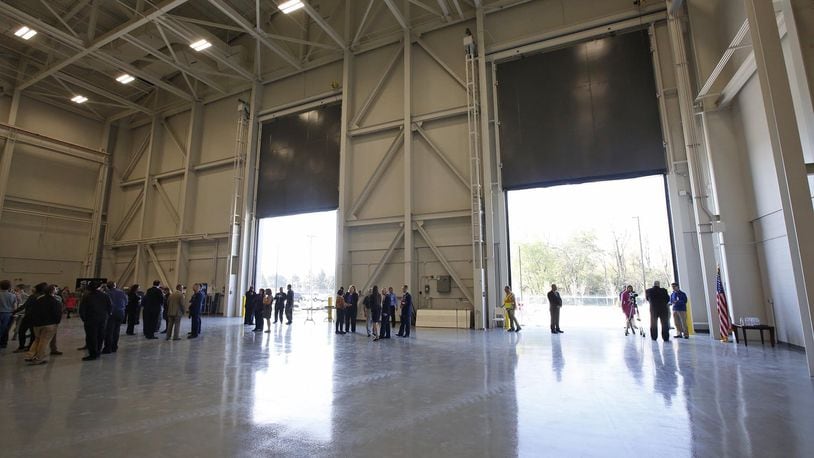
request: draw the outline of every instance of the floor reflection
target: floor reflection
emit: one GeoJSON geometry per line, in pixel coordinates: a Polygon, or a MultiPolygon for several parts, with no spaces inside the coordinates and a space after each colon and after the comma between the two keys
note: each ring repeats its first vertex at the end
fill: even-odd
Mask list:
{"type": "Polygon", "coordinates": [[[332,438],[333,396],[333,354],[330,339],[326,339],[322,330],[313,326],[302,326],[295,330],[292,326],[277,326],[272,333],[256,334],[257,338],[262,340],[263,352],[256,356],[253,378],[252,420],[256,425],[271,424],[283,425],[287,434],[294,436],[306,436],[315,441],[330,442],[332,438]],[[293,332],[304,334],[294,356],[292,345],[293,332]]]}
{"type": "Polygon", "coordinates": [[[362,325],[356,335],[335,335],[329,322],[306,323],[296,317],[293,326],[274,326],[269,333],[253,333],[236,319],[205,319],[203,336],[193,341],[149,341],[137,336],[123,336],[118,353],[90,363],[81,362],[82,327],[77,319],[60,326],[60,343],[65,354],[40,367],[25,367],[16,354],[0,353],[0,385],[6,406],[2,456],[110,456],[126,450],[128,455],[197,456],[489,456],[807,456],[814,447],[814,383],[807,375],[804,354],[780,347],[724,345],[701,336],[664,343],[622,334],[621,330],[570,329],[556,337],[546,330],[525,329],[521,332],[417,329],[412,338],[369,342],[362,325]]]}

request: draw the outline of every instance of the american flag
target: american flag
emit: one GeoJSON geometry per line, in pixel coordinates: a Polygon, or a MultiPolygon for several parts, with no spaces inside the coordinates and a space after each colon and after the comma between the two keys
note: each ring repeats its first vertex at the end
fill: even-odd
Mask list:
{"type": "Polygon", "coordinates": [[[718,266],[716,280],[716,289],[717,293],[716,298],[720,324],[720,335],[722,340],[727,340],[729,335],[731,332],[731,322],[729,317],[727,300],[721,277],[720,267],[718,266]]]}

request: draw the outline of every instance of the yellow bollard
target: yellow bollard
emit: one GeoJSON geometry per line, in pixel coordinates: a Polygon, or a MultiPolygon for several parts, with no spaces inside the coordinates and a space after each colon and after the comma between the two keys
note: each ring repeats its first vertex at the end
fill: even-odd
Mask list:
{"type": "Polygon", "coordinates": [[[333,308],[332,306],[333,298],[334,297],[330,296],[328,298],[328,304],[327,308],[328,312],[328,321],[330,322],[334,321],[332,319],[332,312],[333,308]]]}
{"type": "Polygon", "coordinates": [[[243,317],[244,317],[245,313],[245,306],[246,298],[244,294],[242,297],[242,299],[240,312],[240,316],[243,317]]]}
{"type": "Polygon", "coordinates": [[[689,299],[688,298],[687,305],[687,314],[686,312],[687,322],[688,333],[689,335],[693,335],[695,334],[692,317],[691,307],[691,303],[689,299]]]}

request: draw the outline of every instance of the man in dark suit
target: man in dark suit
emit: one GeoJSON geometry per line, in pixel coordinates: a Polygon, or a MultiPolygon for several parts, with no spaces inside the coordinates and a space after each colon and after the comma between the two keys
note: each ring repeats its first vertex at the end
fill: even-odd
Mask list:
{"type": "Polygon", "coordinates": [[[547,295],[548,300],[551,320],[550,329],[552,334],[563,333],[559,326],[560,312],[562,305],[562,300],[558,291],[556,284],[552,284],[550,290],[547,295]]]}
{"type": "Polygon", "coordinates": [[[190,303],[189,313],[191,321],[191,331],[188,336],[190,339],[198,337],[201,331],[201,315],[205,301],[205,297],[200,284],[196,283],[193,286],[193,294],[190,303]]]}
{"type": "Polygon", "coordinates": [[[650,313],[651,317],[650,334],[653,341],[657,341],[658,322],[661,321],[661,333],[663,341],[669,341],[669,307],[670,297],[666,289],[662,288],[659,281],[655,281],[653,287],[646,290],[646,298],[650,305],[650,313]]]}
{"type": "Polygon", "coordinates": [[[79,313],[84,325],[86,337],[86,347],[88,351],[89,355],[81,359],[84,361],[95,360],[99,358],[105,334],[107,320],[112,311],[113,307],[110,297],[106,294],[99,291],[100,283],[96,281],[91,281],[86,287],[86,292],[81,301],[79,307],[79,313]]]}
{"type": "Polygon", "coordinates": [[[157,339],[155,333],[159,330],[162,306],[164,305],[165,297],[163,292],[160,288],[161,284],[159,280],[155,280],[152,287],[147,290],[142,300],[143,318],[143,333],[147,339],[157,339]]]}
{"type": "Polygon", "coordinates": [[[285,320],[283,318],[285,307],[285,303],[287,295],[280,286],[279,291],[274,298],[274,321],[275,325],[278,321],[281,323],[285,320]]]}
{"type": "Polygon", "coordinates": [[[286,324],[291,326],[293,317],[294,293],[292,289],[292,285],[288,283],[287,288],[285,307],[285,313],[287,321],[286,324]]]}
{"type": "Polygon", "coordinates": [[[408,286],[404,285],[402,290],[403,292],[403,296],[401,302],[400,328],[397,336],[406,338],[410,336],[411,321],[412,315],[412,298],[408,290],[408,286]]]}
{"type": "Polygon", "coordinates": [[[254,288],[254,286],[250,286],[248,290],[245,294],[244,315],[244,325],[254,325],[254,312],[255,298],[256,294],[254,288]]]}
{"type": "Polygon", "coordinates": [[[107,326],[105,331],[104,344],[102,354],[113,353],[117,352],[121,325],[125,318],[125,310],[128,303],[128,298],[126,293],[117,287],[116,283],[111,281],[107,283],[108,291],[107,293],[110,298],[112,305],[111,313],[107,321],[107,326]]]}

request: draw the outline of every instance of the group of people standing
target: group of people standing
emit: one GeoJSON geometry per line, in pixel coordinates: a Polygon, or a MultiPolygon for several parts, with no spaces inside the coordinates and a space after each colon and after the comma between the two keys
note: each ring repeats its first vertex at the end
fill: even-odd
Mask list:
{"type": "MultiPolygon", "coordinates": [[[[391,338],[391,325],[395,329],[397,307],[400,311],[400,327],[397,336],[406,338],[410,336],[413,303],[407,285],[403,285],[401,299],[397,298],[393,288],[380,291],[378,285],[373,285],[362,298],[368,337],[373,337],[373,341],[391,338]]],[[[359,295],[355,286],[351,284],[346,292],[343,286],[337,291],[335,307],[336,311],[335,333],[339,335],[356,332],[358,313],[359,295]]]]}
{"type": "MultiPolygon", "coordinates": [[[[655,281],[652,287],[646,290],[646,299],[650,307],[650,335],[652,340],[657,340],[659,332],[659,323],[661,327],[661,336],[663,341],[669,341],[670,335],[670,306],[672,306],[674,322],[677,334],[673,337],[689,339],[689,331],[686,316],[688,299],[686,293],[681,290],[678,283],[671,283],[672,293],[668,294],[667,290],[661,286],[659,281],[655,281]]],[[[634,290],[632,285],[628,285],[620,295],[621,308],[626,317],[625,336],[632,331],[635,335],[636,328],[634,319],[638,311],[637,299],[638,295],[634,290]]]]}
{"type": "Polygon", "coordinates": [[[135,335],[135,327],[140,321],[141,316],[143,336],[147,339],[158,339],[156,333],[167,334],[166,340],[180,340],[181,319],[187,314],[191,321],[191,329],[187,335],[189,339],[197,338],[201,333],[201,317],[206,301],[206,294],[201,284],[195,283],[192,288],[193,292],[189,300],[186,299],[187,289],[183,284],[177,284],[174,291],[170,292],[169,288],[163,287],[159,280],[155,280],[150,288],[143,292],[138,284],[132,285],[127,293],[126,305],[127,335],[135,335]],[[166,324],[165,329],[161,331],[162,318],[166,324]]]}
{"type": "MultiPolygon", "coordinates": [[[[162,315],[168,326],[162,333],[167,333],[167,339],[179,340],[180,322],[185,312],[185,288],[179,284],[171,295],[157,280],[144,294],[139,289],[139,285],[134,285],[127,291],[122,290],[113,282],[90,281],[73,293],[66,288],[61,291],[54,285],[43,283],[36,285],[29,296],[23,287],[12,293],[10,282],[4,279],[0,284],[0,349],[7,346],[12,320],[17,316],[16,331],[20,344],[15,353],[25,353],[25,361],[33,366],[48,363],[49,356],[62,355],[57,346],[57,330],[65,310],[69,315],[76,307],[83,323],[85,335],[85,345],[77,350],[88,350],[82,361],[96,360],[103,354],[117,353],[121,326],[127,322],[127,334],[134,335],[134,327],[141,318],[144,334],[147,339],[157,339],[155,333],[159,332],[162,315]],[[78,302],[78,306],[65,306],[66,302],[78,302]]],[[[205,302],[205,295],[200,284],[194,284],[188,310],[193,325],[188,338],[195,338],[200,334],[201,324],[200,316],[205,302]]]]}
{"type": "Polygon", "coordinates": [[[244,325],[255,325],[253,332],[264,332],[264,321],[265,319],[266,328],[265,332],[269,334],[272,324],[282,323],[283,323],[285,314],[285,325],[291,325],[293,318],[293,308],[295,299],[295,295],[291,284],[288,284],[285,293],[281,286],[275,295],[271,289],[265,289],[261,288],[255,293],[254,286],[250,286],[248,290],[245,294],[245,306],[244,325]],[[275,320],[271,321],[272,316],[275,320]]]}

